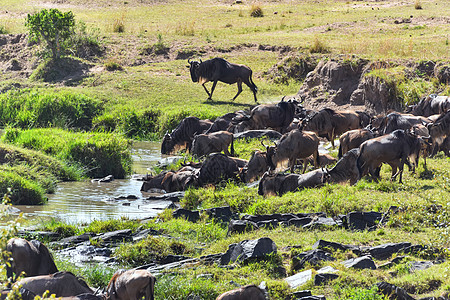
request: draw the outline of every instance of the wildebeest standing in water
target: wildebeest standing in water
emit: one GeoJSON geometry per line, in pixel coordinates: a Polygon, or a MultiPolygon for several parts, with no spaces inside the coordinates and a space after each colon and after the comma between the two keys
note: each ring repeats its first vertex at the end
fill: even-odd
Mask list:
{"type": "Polygon", "coordinates": [[[257,100],[256,94],[257,92],[257,88],[252,79],[252,70],[248,67],[244,65],[230,63],[222,58],[215,58],[205,61],[194,61],[188,60],[192,82],[199,82],[204,88],[208,95],[208,100],[211,100],[217,82],[220,81],[229,84],[237,83],[238,91],[232,100],[235,100],[242,91],[242,83],[244,83],[253,91],[255,103],[257,100]],[[213,83],[210,93],[204,84],[210,81],[214,82],[213,83]]]}
{"type": "Polygon", "coordinates": [[[176,147],[180,148],[185,147],[189,149],[195,134],[200,134],[209,129],[214,122],[207,120],[200,120],[199,118],[190,116],[182,120],[176,128],[170,133],[166,133],[163,139],[161,147],[161,154],[170,154],[176,151],[176,147]]]}
{"type": "Polygon", "coordinates": [[[115,273],[111,279],[108,285],[107,290],[107,298],[111,300],[136,300],[140,299],[145,296],[145,300],[154,300],[154,289],[156,278],[147,270],[133,270],[120,270],[115,273]]]}
{"type": "Polygon", "coordinates": [[[28,241],[21,238],[13,238],[8,241],[6,250],[11,253],[11,259],[10,266],[7,266],[7,278],[13,278],[13,273],[16,274],[16,279],[23,271],[26,276],[32,276],[52,274],[58,271],[58,270],[49,251],[46,246],[39,241],[35,240],[28,241]]]}

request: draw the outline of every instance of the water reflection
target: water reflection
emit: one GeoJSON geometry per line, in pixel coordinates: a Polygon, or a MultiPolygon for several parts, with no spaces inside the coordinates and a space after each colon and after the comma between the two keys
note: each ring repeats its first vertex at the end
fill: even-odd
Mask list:
{"type": "MultiPolygon", "coordinates": [[[[140,191],[142,182],[132,179],[125,179],[123,180],[115,180],[109,183],[101,183],[88,181],[78,182],[67,182],[59,183],[57,190],[54,194],[48,195],[48,203],[41,206],[14,206],[24,212],[25,219],[34,220],[40,218],[55,218],[71,224],[80,223],[86,223],[96,220],[117,219],[123,216],[131,219],[153,217],[172,202],[165,201],[149,201],[144,199],[149,195],[140,191]],[[130,195],[136,196],[137,199],[114,199],[122,196],[125,198],[130,195]]],[[[133,146],[132,152],[133,162],[133,173],[138,174],[146,174],[161,159],[160,148],[160,144],[155,142],[136,142],[133,146]]]]}

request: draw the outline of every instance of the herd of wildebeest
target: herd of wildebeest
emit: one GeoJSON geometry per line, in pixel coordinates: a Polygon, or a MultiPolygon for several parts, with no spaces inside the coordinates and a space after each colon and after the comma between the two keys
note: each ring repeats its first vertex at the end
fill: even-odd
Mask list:
{"type": "Polygon", "coordinates": [[[161,149],[162,154],[172,154],[184,149],[203,162],[185,162],[179,170],[166,171],[156,175],[147,175],[144,180],[141,191],[162,190],[169,192],[181,191],[191,187],[200,187],[231,179],[247,183],[260,179],[258,193],[262,195],[279,195],[307,188],[317,187],[327,183],[355,183],[364,176],[369,175],[377,182],[380,178],[380,170],[383,163],[390,165],[392,169],[391,181],[397,178],[401,184],[404,164],[414,173],[418,163],[419,157],[423,157],[425,166],[427,157],[443,150],[448,157],[450,146],[450,97],[433,94],[424,98],[417,105],[409,106],[406,113],[392,111],[382,115],[371,115],[362,111],[323,109],[317,111],[307,110],[296,99],[282,100],[278,103],[257,105],[249,111],[238,111],[226,114],[213,121],[190,117],[184,118],[171,133],[166,133],[163,139],[161,149]],[[254,151],[249,161],[234,157],[234,139],[265,137],[274,141],[266,145],[261,141],[267,151],[254,151]],[[338,160],[327,154],[318,153],[321,138],[327,139],[334,146],[334,140],[339,136],[339,145],[338,160]],[[316,170],[304,173],[308,164],[314,165],[316,170]],[[302,174],[295,174],[294,169],[302,164],[302,174]],[[286,162],[290,172],[285,172],[286,162]],[[330,165],[335,165],[330,169],[326,169],[330,165]]]}

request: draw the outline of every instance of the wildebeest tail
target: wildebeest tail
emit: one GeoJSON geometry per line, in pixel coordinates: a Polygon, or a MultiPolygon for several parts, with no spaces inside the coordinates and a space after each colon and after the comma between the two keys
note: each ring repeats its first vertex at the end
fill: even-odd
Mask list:
{"type": "Polygon", "coordinates": [[[251,74],[250,75],[249,80],[251,84],[251,87],[250,87],[253,92],[255,93],[259,90],[258,89],[254,82],[253,82],[251,74]]]}
{"type": "Polygon", "coordinates": [[[154,300],[154,289],[156,278],[154,277],[150,277],[150,281],[148,285],[147,284],[146,295],[145,300],[154,300]]]}
{"type": "Polygon", "coordinates": [[[356,163],[358,169],[359,177],[358,175],[358,180],[362,178],[363,174],[363,165],[366,163],[362,162],[362,158],[361,157],[363,153],[363,148],[361,148],[356,163]]]}
{"type": "Polygon", "coordinates": [[[230,151],[231,156],[235,157],[233,156],[235,156],[234,145],[234,136],[231,140],[230,151]]]}
{"type": "Polygon", "coordinates": [[[338,158],[341,159],[342,157],[342,146],[340,143],[338,151],[338,158]]]}

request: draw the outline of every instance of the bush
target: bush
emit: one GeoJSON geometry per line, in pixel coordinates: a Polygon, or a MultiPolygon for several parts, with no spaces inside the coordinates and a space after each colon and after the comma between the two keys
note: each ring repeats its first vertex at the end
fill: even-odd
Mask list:
{"type": "Polygon", "coordinates": [[[250,12],[250,16],[253,17],[263,17],[264,15],[261,7],[257,5],[252,5],[250,12]]]}
{"type": "Polygon", "coordinates": [[[330,51],[328,47],[320,40],[316,37],[313,43],[310,48],[310,52],[313,53],[329,53],[330,51]]]}
{"type": "Polygon", "coordinates": [[[92,121],[102,110],[102,103],[98,100],[81,94],[77,94],[69,92],[45,92],[35,89],[25,89],[23,90],[11,90],[4,94],[0,95],[0,125],[5,126],[13,126],[23,128],[53,127],[70,128],[76,128],[84,130],[88,130],[92,128],[92,121]]]}
{"type": "Polygon", "coordinates": [[[100,133],[75,133],[59,129],[42,129],[22,130],[8,129],[2,139],[7,142],[15,144],[30,149],[39,150],[56,157],[72,165],[75,165],[84,170],[86,175],[90,177],[103,177],[108,175],[112,175],[116,178],[122,178],[131,173],[131,157],[130,150],[131,142],[124,138],[114,134],[100,133]]]}
{"type": "Polygon", "coordinates": [[[8,194],[11,200],[12,204],[19,205],[33,205],[42,204],[47,200],[44,196],[44,190],[39,184],[25,178],[13,172],[9,171],[0,171],[0,195],[8,194]]]}

